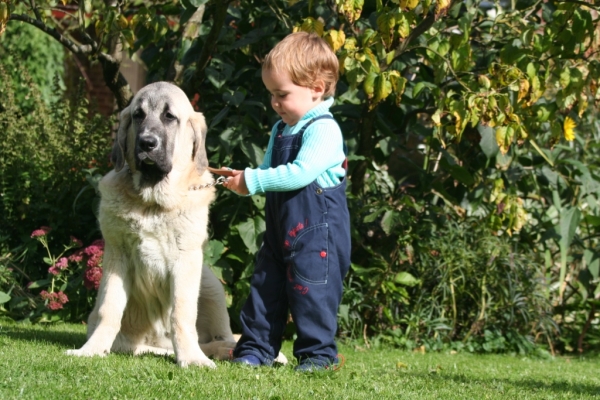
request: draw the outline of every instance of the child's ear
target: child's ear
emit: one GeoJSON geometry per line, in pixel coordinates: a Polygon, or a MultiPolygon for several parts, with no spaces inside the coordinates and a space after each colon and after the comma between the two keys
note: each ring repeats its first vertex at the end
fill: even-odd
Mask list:
{"type": "Polygon", "coordinates": [[[312,89],[315,98],[319,98],[324,96],[325,90],[325,82],[322,80],[316,80],[312,89]]]}

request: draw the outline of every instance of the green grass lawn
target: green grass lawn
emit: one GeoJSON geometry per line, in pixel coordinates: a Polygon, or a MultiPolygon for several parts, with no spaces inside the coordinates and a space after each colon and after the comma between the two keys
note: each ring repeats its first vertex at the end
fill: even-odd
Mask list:
{"type": "MultiPolygon", "coordinates": [[[[340,345],[340,351],[347,359],[341,371],[312,374],[296,374],[291,366],[255,369],[218,361],[216,370],[192,367],[185,369],[178,368],[172,358],[149,355],[140,357],[112,354],[104,358],[78,358],[64,355],[64,350],[80,347],[85,341],[85,327],[81,325],[55,325],[50,327],[0,323],[0,399],[243,399],[517,399],[585,399],[600,398],[600,358],[596,357],[538,359],[512,355],[490,355],[452,354],[448,352],[424,354],[388,349],[369,350],[352,345],[340,345]]],[[[285,343],[283,351],[291,360],[291,343],[285,343]]]]}

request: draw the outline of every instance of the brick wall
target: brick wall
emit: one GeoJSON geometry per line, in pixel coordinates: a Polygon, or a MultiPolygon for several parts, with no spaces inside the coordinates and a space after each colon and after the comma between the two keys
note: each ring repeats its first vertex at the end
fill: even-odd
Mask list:
{"type": "MultiPolygon", "coordinates": [[[[79,80],[83,79],[85,83],[85,87],[91,111],[97,111],[103,115],[108,116],[117,112],[116,103],[114,96],[104,82],[101,65],[97,62],[91,63],[85,59],[79,59],[72,55],[67,55],[65,82],[67,86],[67,90],[76,90],[79,80]]],[[[129,83],[133,92],[136,93],[145,83],[145,71],[143,66],[125,56],[121,66],[121,71],[129,83]]]]}

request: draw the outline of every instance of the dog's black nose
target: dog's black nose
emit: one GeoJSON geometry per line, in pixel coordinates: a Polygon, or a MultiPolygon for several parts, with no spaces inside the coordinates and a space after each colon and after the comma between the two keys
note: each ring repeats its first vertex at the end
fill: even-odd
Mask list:
{"type": "Polygon", "coordinates": [[[154,150],[158,145],[158,140],[159,139],[154,136],[143,136],[145,137],[140,137],[139,142],[139,147],[144,151],[148,152],[154,150]]]}

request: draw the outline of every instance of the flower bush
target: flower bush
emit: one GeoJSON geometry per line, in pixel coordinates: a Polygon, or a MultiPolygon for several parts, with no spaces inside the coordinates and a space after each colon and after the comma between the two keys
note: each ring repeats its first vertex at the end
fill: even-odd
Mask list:
{"type": "Polygon", "coordinates": [[[43,260],[48,266],[47,278],[31,282],[27,286],[32,293],[39,289],[43,289],[34,298],[37,306],[33,312],[32,316],[34,320],[46,321],[63,320],[80,320],[85,318],[93,305],[102,275],[102,262],[105,242],[101,239],[93,241],[89,246],[84,247],[82,241],[72,236],[68,245],[57,255],[53,253],[49,245],[48,236],[52,229],[49,227],[43,226],[32,232],[31,237],[42,245],[47,255],[43,260]]]}

